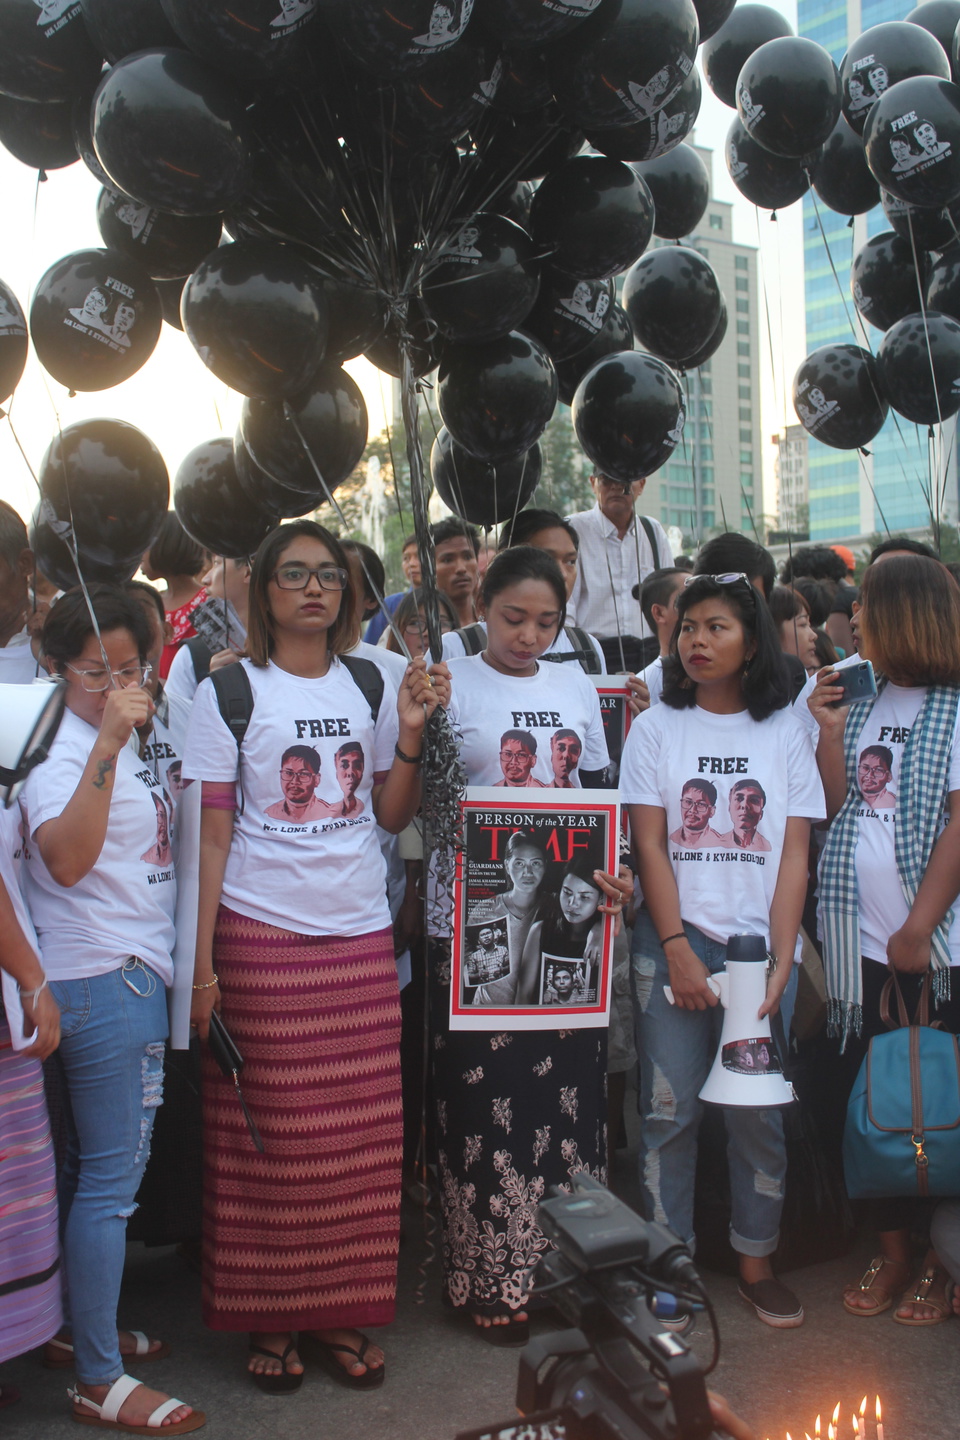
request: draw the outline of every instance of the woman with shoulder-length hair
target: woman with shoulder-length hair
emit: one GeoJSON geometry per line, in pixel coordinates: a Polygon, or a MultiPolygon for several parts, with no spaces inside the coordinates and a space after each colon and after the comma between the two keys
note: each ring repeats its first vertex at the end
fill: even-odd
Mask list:
{"type": "Polygon", "coordinates": [[[266,1150],[261,1156],[251,1141],[231,1083],[204,1054],[205,1204],[202,1311],[210,1328],[250,1332],[249,1372],[260,1389],[288,1393],[302,1382],[295,1331],[341,1384],[368,1389],[384,1380],[383,1353],[358,1331],[393,1319],[399,1234],[401,1127],[398,990],[385,871],[376,825],[398,834],[418,809],[425,714],[449,693],[443,672],[433,682],[421,657],[409,667],[397,694],[371,663],[347,654],[358,639],[349,566],[337,538],[312,521],[300,520],[273,530],[258,551],[251,577],[246,659],[234,668],[248,687],[245,703],[233,706],[233,732],[221,712],[213,678],[197,690],[183,765],[184,775],[202,782],[200,901],[192,1018],[203,1039],[215,1007],[246,1060],[243,1089],[266,1150]],[[346,740],[360,745],[364,762],[352,812],[346,816],[334,760],[346,740]]]}
{"type": "MultiPolygon", "coordinates": [[[[870,1039],[886,1030],[880,1014],[882,991],[894,971],[910,1014],[915,1011],[926,977],[931,980],[936,1017],[951,1033],[960,1033],[960,985],[951,984],[953,966],[960,964],[960,764],[960,589],[944,566],[928,557],[892,555],[867,568],[861,587],[857,634],[860,655],[872,661],[878,676],[878,697],[837,708],[842,693],[832,670],[822,670],[808,704],[819,725],[817,755],[831,822],[820,867],[820,914],[830,1027],[841,1039],[851,1088],[870,1039]]],[[[909,1232],[925,1219],[921,1203],[901,1198],[871,1202],[871,1221],[879,1233],[879,1251],[859,1283],[844,1290],[844,1309],[860,1317],[881,1314],[904,1292],[894,1317],[901,1324],[929,1326],[949,1317],[948,1276],[929,1251],[914,1285],[908,1286],[912,1259],[909,1232]]]]}
{"type": "MultiPolygon", "coordinates": [[[[635,719],[624,748],[619,787],[629,813],[644,902],[633,929],[633,961],[639,1005],[637,1049],[640,1055],[642,1177],[647,1214],[691,1243],[700,1091],[716,1052],[723,1017],[709,978],[725,966],[727,942],[735,934],[760,935],[769,946],[770,970],[760,1016],[776,1012],[791,976],[807,880],[810,821],[823,818],[824,806],[811,743],[789,706],[789,689],[778,638],[765,603],[744,574],[693,576],[677,597],[678,624],[663,669],[662,703],[635,719]]],[[[773,1276],[770,1259],[778,1244],[786,1165],[783,1123],[780,1110],[725,1107],[731,1189],[731,1243],[739,1258],[740,1293],[765,1323],[783,1329],[803,1323],[799,1298],[773,1276]]]]}

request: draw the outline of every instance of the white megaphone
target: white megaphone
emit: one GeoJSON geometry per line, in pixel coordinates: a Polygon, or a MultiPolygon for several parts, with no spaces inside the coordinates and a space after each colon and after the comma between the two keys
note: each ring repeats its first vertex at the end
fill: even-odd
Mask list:
{"type": "MultiPolygon", "coordinates": [[[[712,1068],[699,1094],[700,1099],[709,1103],[738,1107],[767,1108],[790,1104],[797,1098],[792,1085],[785,1079],[779,1054],[772,1038],[769,1016],[757,1018],[765,996],[767,948],[765,938],[754,935],[734,935],[728,939],[725,969],[710,976],[708,984],[718,996],[724,1011],[720,1044],[712,1068]]],[[[666,997],[673,1003],[672,992],[665,986],[666,997]]]]}
{"type": "Polygon", "coordinates": [[[18,794],[31,770],[46,759],[61,722],[65,705],[66,686],[61,682],[42,679],[29,684],[0,684],[0,800],[5,808],[9,807],[18,794]]]}

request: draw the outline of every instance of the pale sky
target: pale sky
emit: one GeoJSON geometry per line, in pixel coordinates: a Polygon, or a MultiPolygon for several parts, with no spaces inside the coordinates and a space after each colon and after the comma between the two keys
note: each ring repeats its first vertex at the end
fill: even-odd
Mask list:
{"type": "MultiPolygon", "coordinates": [[[[137,374],[123,384],[102,392],[78,392],[75,398],[43,372],[32,351],[23,378],[9,407],[10,420],[0,420],[0,494],[28,518],[36,500],[36,486],[11,432],[11,424],[34,471],[59,427],[90,417],[114,417],[137,425],[160,447],[173,477],[182,458],[196,445],[215,436],[235,433],[242,398],[210,375],[184,335],[165,324],[155,352],[137,374]]],[[[719,103],[704,84],[704,99],[696,130],[696,143],[714,150],[714,190],[717,197],[735,203],[734,237],[739,243],[759,245],[761,256],[761,391],[764,441],[794,419],[789,401],[791,377],[804,356],[801,204],[780,213],[776,224],[739,196],[729,179],[723,157],[723,142],[734,112],[719,103]],[[767,309],[773,338],[773,354],[767,338],[767,309]]],[[[0,148],[0,191],[5,203],[0,235],[0,278],[13,289],[26,312],[37,282],[48,267],[71,251],[103,245],[94,219],[99,183],[82,163],[50,173],[47,182],[38,186],[36,174],[0,148]]],[[[382,396],[389,397],[391,382],[362,360],[347,365],[365,392],[373,435],[385,425],[382,396]]],[[[774,514],[773,446],[764,445],[764,511],[774,514]]],[[[796,0],[771,0],[796,26],[796,0]]]]}

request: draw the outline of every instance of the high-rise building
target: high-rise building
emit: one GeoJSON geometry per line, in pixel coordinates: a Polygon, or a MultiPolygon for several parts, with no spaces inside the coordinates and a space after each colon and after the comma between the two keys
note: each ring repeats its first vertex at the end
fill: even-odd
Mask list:
{"type": "Polygon", "coordinates": [[[808,448],[809,434],[800,424],[786,426],[780,434],[772,437],[772,442],[778,446],[775,467],[777,486],[777,513],[779,530],[796,535],[809,531],[808,448]]]}
{"type": "MultiPolygon", "coordinates": [[[[869,454],[835,450],[810,437],[808,455],[810,539],[824,541],[929,526],[931,519],[931,472],[940,467],[933,494],[943,490],[942,519],[957,519],[957,467],[953,420],[944,425],[941,441],[931,446],[926,428],[915,426],[891,412],[883,428],[868,447],[869,454]],[[947,456],[945,476],[938,456],[947,456]]],[[[876,351],[882,332],[859,322],[850,292],[849,275],[852,257],[868,237],[891,228],[880,206],[849,224],[848,218],[828,209],[811,190],[803,201],[806,353],[830,343],[855,343],[876,351]]],[[[913,7],[907,0],[798,0],[798,33],[825,47],[839,65],[851,41],[871,26],[905,18],[913,7]]]]}

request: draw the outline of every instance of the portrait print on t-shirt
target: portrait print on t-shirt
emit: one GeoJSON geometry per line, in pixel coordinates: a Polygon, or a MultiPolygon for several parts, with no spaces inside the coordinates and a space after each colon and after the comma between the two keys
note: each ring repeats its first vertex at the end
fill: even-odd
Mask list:
{"type": "Polygon", "coordinates": [[[335,756],[336,779],[343,796],[343,801],[340,807],[334,806],[333,812],[343,816],[358,815],[364,811],[364,802],[355,794],[363,779],[365,766],[364,750],[358,741],[348,741],[337,750],[335,756]]]}
{"type": "Polygon", "coordinates": [[[271,818],[299,824],[331,816],[335,812],[335,807],[317,798],[315,792],[321,780],[321,757],[313,747],[300,744],[288,747],[282,754],[279,772],[280,787],[283,793],[282,798],[266,808],[265,814],[271,818]]]}
{"type": "Polygon", "coordinates": [[[722,843],[720,834],[710,824],[716,812],[717,800],[717,788],[706,779],[695,777],[685,783],[682,789],[680,801],[681,825],[669,835],[670,842],[689,848],[717,846],[722,843]]]}
{"type": "Polygon", "coordinates": [[[770,852],[771,844],[758,828],[763,818],[766,802],[766,793],[758,781],[748,778],[733,784],[728,795],[728,809],[733,828],[720,836],[719,843],[726,848],[770,852]]]}
{"type": "Polygon", "coordinates": [[[574,729],[562,728],[553,733],[550,740],[550,758],[553,775],[552,788],[575,788],[574,776],[581,758],[583,748],[581,738],[574,729]]]}
{"type": "Polygon", "coordinates": [[[528,731],[514,729],[504,732],[501,737],[499,757],[503,778],[496,782],[496,788],[545,788],[544,782],[533,777],[532,773],[536,764],[538,747],[536,738],[528,731]]]}
{"type": "Polygon", "coordinates": [[[157,830],[156,842],[139,858],[149,865],[157,867],[169,866],[174,862],[170,841],[172,822],[172,806],[164,791],[151,790],[151,797],[156,808],[157,830]]]}
{"type": "Polygon", "coordinates": [[[897,803],[896,796],[891,787],[894,763],[892,750],[887,745],[873,744],[864,747],[858,755],[857,768],[857,781],[860,794],[868,810],[894,809],[897,803]]]}

